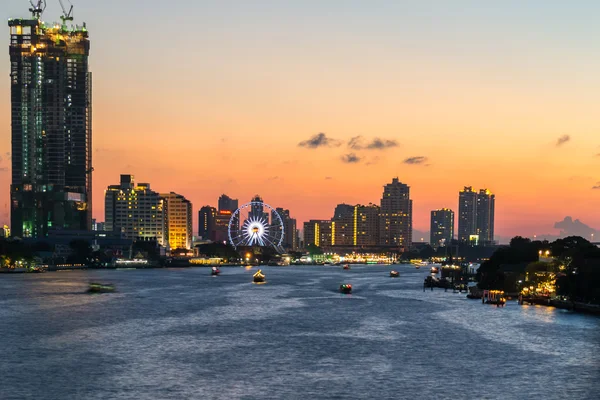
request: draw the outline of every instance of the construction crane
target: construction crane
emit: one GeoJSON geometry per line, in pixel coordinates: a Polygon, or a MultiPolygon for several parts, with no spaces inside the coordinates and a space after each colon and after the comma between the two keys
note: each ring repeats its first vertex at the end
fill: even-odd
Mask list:
{"type": "Polygon", "coordinates": [[[73,7],[72,3],[68,0],[70,7],[68,11],[67,13],[67,11],[62,0],[59,0],[63,13],[60,18],[61,18],[63,27],[65,25],[66,21],[73,21],[73,7]]]}
{"type": "Polygon", "coordinates": [[[33,17],[39,20],[44,11],[46,7],[46,1],[44,0],[38,0],[36,4],[34,4],[33,0],[30,0],[31,9],[30,7],[29,11],[32,13],[32,17],[33,17]]]}

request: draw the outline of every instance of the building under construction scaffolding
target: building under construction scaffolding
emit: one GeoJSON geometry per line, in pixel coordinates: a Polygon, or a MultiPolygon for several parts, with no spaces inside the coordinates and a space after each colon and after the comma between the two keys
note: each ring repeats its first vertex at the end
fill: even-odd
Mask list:
{"type": "Polygon", "coordinates": [[[13,236],[24,237],[45,237],[50,228],[91,230],[92,194],[92,131],[91,74],[88,69],[88,60],[90,45],[86,26],[67,26],[66,22],[73,19],[70,15],[63,15],[61,24],[48,25],[41,21],[42,8],[36,7],[30,9],[32,16],[27,19],[9,19],[10,35],[12,138],[11,227],[13,236]]]}

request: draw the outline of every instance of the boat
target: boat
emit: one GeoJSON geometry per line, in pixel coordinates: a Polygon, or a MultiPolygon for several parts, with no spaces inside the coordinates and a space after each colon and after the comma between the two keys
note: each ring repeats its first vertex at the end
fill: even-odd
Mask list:
{"type": "Polygon", "coordinates": [[[110,293],[115,292],[115,288],[113,284],[109,284],[95,283],[93,282],[89,284],[88,293],[110,293]]]}
{"type": "Polygon", "coordinates": [[[29,270],[30,273],[42,273],[46,272],[46,270],[40,267],[34,267],[29,270]]]}
{"type": "Polygon", "coordinates": [[[398,271],[393,270],[391,271],[390,272],[390,277],[399,277],[400,275],[398,271]]]}
{"type": "Polygon", "coordinates": [[[221,272],[219,268],[215,267],[212,267],[211,271],[211,275],[214,276],[218,276],[220,273],[221,272]]]}
{"type": "Polygon", "coordinates": [[[265,281],[265,275],[261,272],[263,271],[259,269],[253,276],[253,282],[256,283],[264,283],[265,281]]]}
{"type": "Polygon", "coordinates": [[[434,266],[435,267],[431,267],[430,272],[433,274],[437,274],[439,272],[439,268],[434,266]]]}
{"type": "Polygon", "coordinates": [[[482,303],[495,305],[498,307],[504,307],[506,302],[506,298],[503,291],[499,290],[483,290],[482,303]]]}
{"type": "Polygon", "coordinates": [[[345,264],[343,267],[344,270],[348,270],[350,269],[350,265],[349,264],[345,264]]]}
{"type": "Polygon", "coordinates": [[[346,294],[351,294],[352,290],[352,285],[350,284],[341,284],[339,289],[341,293],[346,294]]]}

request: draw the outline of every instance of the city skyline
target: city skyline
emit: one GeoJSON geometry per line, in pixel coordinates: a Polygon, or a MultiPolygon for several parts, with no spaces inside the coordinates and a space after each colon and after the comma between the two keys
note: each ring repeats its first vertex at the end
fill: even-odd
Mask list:
{"type": "MultiPolygon", "coordinates": [[[[202,40],[182,38],[170,48],[171,42],[152,34],[160,22],[164,30],[176,29],[172,22],[163,19],[167,5],[153,4],[148,17],[129,30],[132,15],[141,2],[132,1],[121,6],[122,15],[112,15],[111,5],[82,0],[75,3],[75,24],[88,23],[92,45],[89,69],[94,71],[94,219],[103,220],[103,191],[119,174],[130,173],[152,183],[158,190],[182,193],[198,208],[226,192],[247,200],[258,192],[272,204],[291,210],[298,222],[328,217],[338,203],[365,204],[378,198],[382,184],[394,175],[411,187],[414,229],[428,231],[430,210],[446,207],[457,211],[456,191],[466,185],[491,188],[500,197],[496,207],[495,236],[502,237],[555,233],[554,223],[570,215],[593,227],[600,227],[600,216],[594,209],[600,195],[597,172],[600,158],[599,122],[593,117],[600,81],[594,72],[600,64],[596,54],[588,52],[599,32],[594,20],[600,5],[580,2],[578,9],[560,4],[507,2],[494,8],[471,1],[465,19],[450,6],[384,2],[374,5],[328,3],[278,4],[230,7],[203,3],[171,8],[178,26],[202,27],[202,40]],[[198,48],[188,63],[174,66],[176,74],[172,74],[170,60],[180,49],[198,48]],[[117,38],[128,35],[139,44],[132,47],[117,38]],[[152,66],[137,68],[138,62],[151,62],[152,66]]],[[[10,170],[10,105],[8,95],[0,98],[0,185],[5,196],[0,204],[0,223],[8,223],[10,170]]],[[[28,1],[10,0],[2,12],[6,18],[28,17],[28,1]]],[[[50,1],[43,20],[50,22],[59,20],[58,3],[50,1]]],[[[11,65],[5,52],[0,60],[7,77],[11,65]]],[[[3,94],[11,91],[8,77],[0,83],[3,94]]]]}

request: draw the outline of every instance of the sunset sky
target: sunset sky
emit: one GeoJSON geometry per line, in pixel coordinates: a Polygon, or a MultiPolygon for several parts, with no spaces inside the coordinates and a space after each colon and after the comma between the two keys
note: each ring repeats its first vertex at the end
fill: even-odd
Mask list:
{"type": "MultiPolygon", "coordinates": [[[[75,0],[75,23],[87,22],[92,46],[90,59],[93,81],[94,217],[104,221],[103,198],[106,185],[118,183],[120,173],[129,173],[158,191],[176,191],[192,201],[195,213],[203,204],[215,205],[221,192],[246,202],[258,192],[269,205],[288,208],[300,222],[313,218],[330,218],[337,203],[379,203],[384,185],[396,177],[411,186],[415,229],[428,231],[430,210],[447,206],[457,212],[458,192],[465,185],[489,189],[496,194],[496,235],[502,237],[554,233],[553,224],[568,215],[600,229],[600,172],[600,2],[547,0],[462,1],[340,0],[255,1],[145,0],[75,0]],[[300,146],[320,133],[321,147],[300,146]]],[[[8,221],[10,170],[9,35],[6,27],[4,51],[0,52],[0,190],[2,201],[0,223],[8,221]]],[[[0,17],[28,17],[28,0],[3,0],[0,17]]],[[[60,14],[58,0],[49,0],[44,21],[57,21],[60,14]]]]}

